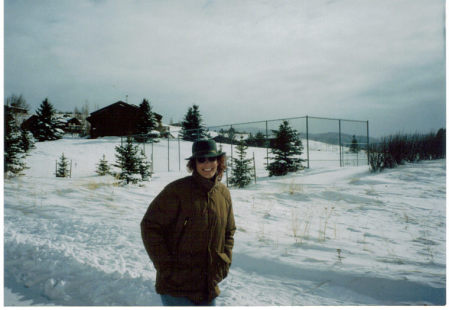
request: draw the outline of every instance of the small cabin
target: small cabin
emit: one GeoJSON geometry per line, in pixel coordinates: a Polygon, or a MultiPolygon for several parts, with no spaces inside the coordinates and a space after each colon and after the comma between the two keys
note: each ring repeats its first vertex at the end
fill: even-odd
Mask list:
{"type": "MultiPolygon", "coordinates": [[[[129,104],[122,101],[117,102],[91,113],[87,120],[91,124],[90,133],[91,138],[95,138],[103,136],[122,136],[137,134],[137,126],[139,118],[139,107],[135,105],[129,104]]],[[[160,127],[162,116],[154,112],[157,121],[160,127]]]]}

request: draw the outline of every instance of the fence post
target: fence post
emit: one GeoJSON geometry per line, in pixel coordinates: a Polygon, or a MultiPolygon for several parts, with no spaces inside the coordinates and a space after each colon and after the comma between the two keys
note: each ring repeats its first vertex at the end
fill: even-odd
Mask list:
{"type": "Polygon", "coordinates": [[[253,160],[254,172],[254,176],[255,184],[257,184],[256,170],[255,155],[253,151],[253,160]]]}
{"type": "Polygon", "coordinates": [[[178,136],[178,150],[179,166],[179,171],[181,171],[181,157],[180,146],[180,142],[179,133],[178,136]]]}
{"type": "MultiPolygon", "coordinates": [[[[233,159],[232,161],[233,155],[233,149],[234,137],[232,136],[230,137],[231,141],[231,169],[233,169],[233,159]]],[[[230,131],[231,133],[232,131],[232,126],[231,124],[230,131]]],[[[229,134],[228,135],[229,137],[229,134]]]]}
{"type": "Polygon", "coordinates": [[[368,166],[370,162],[370,152],[369,137],[369,122],[367,119],[367,162],[368,166]]]}
{"type": "Polygon", "coordinates": [[[170,136],[168,134],[167,138],[168,152],[168,171],[170,171],[170,149],[169,144],[170,140],[170,136]]]}
{"type": "Polygon", "coordinates": [[[307,168],[310,168],[309,157],[309,131],[308,120],[308,116],[306,116],[306,134],[307,150],[307,168]]]}
{"type": "Polygon", "coordinates": [[[154,142],[155,141],[151,140],[151,149],[152,147],[151,156],[151,170],[153,174],[154,172],[154,160],[153,153],[154,149],[153,146],[154,142]]]}
{"type": "Polygon", "coordinates": [[[341,136],[341,121],[339,118],[338,122],[339,120],[339,147],[340,163],[340,167],[342,167],[342,151],[341,136]]]}
{"type": "Polygon", "coordinates": [[[268,131],[268,119],[266,122],[266,142],[265,140],[266,145],[267,157],[266,156],[267,164],[267,168],[269,164],[268,160],[269,154],[269,146],[268,131]]]}

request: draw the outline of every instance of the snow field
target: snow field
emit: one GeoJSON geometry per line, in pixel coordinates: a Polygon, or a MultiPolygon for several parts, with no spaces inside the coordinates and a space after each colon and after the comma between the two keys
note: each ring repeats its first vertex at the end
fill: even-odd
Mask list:
{"type": "MultiPolygon", "coordinates": [[[[281,177],[269,178],[264,168],[266,149],[249,148],[248,157],[255,153],[258,181],[245,189],[231,189],[237,228],[233,261],[229,276],[220,286],[222,293],[216,304],[226,306],[267,305],[439,305],[445,303],[445,235],[445,167],[445,160],[406,165],[377,174],[368,173],[368,166],[338,168],[326,162],[311,164],[311,169],[281,177]]],[[[170,141],[170,173],[167,168],[167,141],[153,145],[155,174],[150,182],[122,187],[116,186],[114,178],[95,176],[95,166],[104,153],[110,163],[114,161],[115,146],[120,143],[120,138],[104,138],[95,140],[69,139],[39,143],[27,161],[29,168],[24,176],[4,181],[5,301],[5,305],[82,305],[86,306],[161,305],[159,297],[154,291],[155,271],[143,247],[139,225],[149,203],[169,182],[186,175],[185,160],[191,154],[191,143],[180,142],[180,155],[177,141],[170,141]],[[72,179],[54,178],[55,161],[63,153],[72,160],[72,179]],[[179,154],[181,158],[181,171],[179,171],[179,154]]],[[[338,152],[317,143],[310,143],[315,157],[329,158],[329,152],[338,159],[338,152]]],[[[223,148],[230,156],[231,146],[222,144],[223,148]]],[[[146,145],[146,155],[151,154],[151,145],[146,145]]]]}

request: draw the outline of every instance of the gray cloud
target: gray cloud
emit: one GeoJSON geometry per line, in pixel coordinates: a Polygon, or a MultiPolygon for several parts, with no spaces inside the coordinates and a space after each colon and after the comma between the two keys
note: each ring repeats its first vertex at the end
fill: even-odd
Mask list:
{"type": "Polygon", "coordinates": [[[445,77],[444,2],[439,0],[424,0],[250,1],[103,1],[57,1],[5,0],[5,96],[20,92],[35,109],[46,96],[59,110],[72,110],[88,101],[92,108],[104,106],[129,96],[129,103],[139,104],[144,97],[150,99],[154,107],[166,119],[180,120],[191,104],[197,103],[208,125],[308,115],[370,120],[373,136],[400,131],[430,130],[445,126],[445,77]]]}

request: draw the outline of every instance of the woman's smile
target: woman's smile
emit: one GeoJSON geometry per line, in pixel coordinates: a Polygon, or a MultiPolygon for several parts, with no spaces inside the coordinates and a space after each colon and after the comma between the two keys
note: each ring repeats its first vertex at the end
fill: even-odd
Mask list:
{"type": "Polygon", "coordinates": [[[213,161],[211,158],[212,161],[207,160],[201,163],[201,162],[197,160],[196,165],[197,171],[201,176],[205,178],[210,179],[214,177],[217,171],[218,165],[216,158],[215,157],[213,161]]]}

